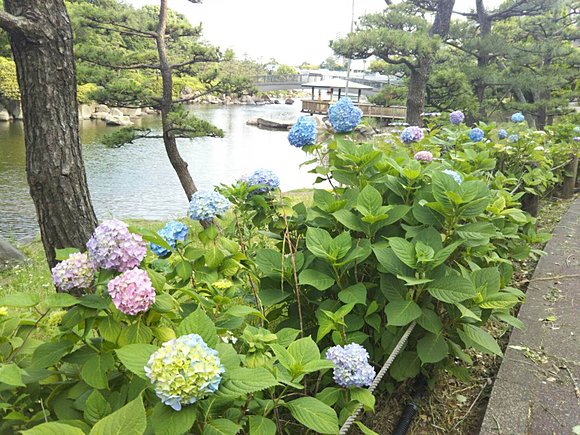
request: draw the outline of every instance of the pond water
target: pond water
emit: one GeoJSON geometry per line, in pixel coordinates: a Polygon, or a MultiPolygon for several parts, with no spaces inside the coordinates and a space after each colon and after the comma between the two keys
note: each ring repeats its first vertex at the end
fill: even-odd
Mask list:
{"type": "MultiPolygon", "coordinates": [[[[250,173],[259,168],[271,168],[280,178],[283,191],[312,186],[315,176],[298,167],[306,158],[304,152],[287,144],[287,132],[263,130],[245,123],[251,118],[260,117],[283,121],[295,121],[300,114],[300,100],[293,105],[240,106],[190,106],[197,116],[225,130],[225,138],[199,138],[178,140],[179,151],[189,165],[189,169],[199,190],[207,190],[220,183],[231,183],[244,174],[250,173]]],[[[100,143],[100,137],[114,130],[102,121],[81,121],[81,137],[83,145],[83,154],[92,201],[99,219],[116,218],[168,219],[182,217],[187,213],[188,202],[166,155],[161,139],[142,139],[118,148],[109,148],[100,143]]],[[[38,231],[34,207],[29,194],[25,171],[25,149],[21,122],[1,122],[0,127],[0,235],[21,241],[32,238],[38,231]]],[[[160,129],[160,119],[155,116],[146,116],[137,120],[138,125],[154,129],[160,129]]]]}

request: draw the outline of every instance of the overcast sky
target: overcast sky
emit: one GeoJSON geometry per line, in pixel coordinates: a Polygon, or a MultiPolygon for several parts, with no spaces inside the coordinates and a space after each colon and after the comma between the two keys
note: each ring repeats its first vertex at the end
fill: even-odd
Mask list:
{"type": "MultiPolygon", "coordinates": [[[[252,59],[266,61],[272,58],[283,64],[298,65],[305,61],[317,65],[333,53],[329,46],[329,41],[350,31],[353,0],[205,0],[200,4],[193,4],[186,0],[169,0],[169,7],[183,14],[194,24],[203,23],[203,34],[205,39],[223,49],[232,48],[239,59],[246,55],[252,59]]],[[[382,10],[385,6],[384,0],[354,0],[355,10],[355,20],[359,15],[382,10]]],[[[456,0],[456,10],[467,11],[475,7],[475,0],[456,0]]],[[[131,4],[137,7],[147,4],[158,4],[159,0],[126,0],[131,4]]],[[[491,8],[499,4],[502,0],[485,0],[486,7],[491,8]]]]}

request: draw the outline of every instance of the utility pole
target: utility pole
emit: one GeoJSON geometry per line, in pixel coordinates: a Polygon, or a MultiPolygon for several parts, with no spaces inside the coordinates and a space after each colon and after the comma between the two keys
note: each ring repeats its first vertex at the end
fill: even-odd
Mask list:
{"type": "MultiPolygon", "coordinates": [[[[349,58],[347,63],[347,67],[346,84],[345,94],[348,98],[349,92],[349,83],[350,75],[351,63],[351,59],[349,58]]],[[[354,29],[354,24],[355,4],[355,0],[352,0],[351,19],[350,33],[352,33],[354,29]]]]}

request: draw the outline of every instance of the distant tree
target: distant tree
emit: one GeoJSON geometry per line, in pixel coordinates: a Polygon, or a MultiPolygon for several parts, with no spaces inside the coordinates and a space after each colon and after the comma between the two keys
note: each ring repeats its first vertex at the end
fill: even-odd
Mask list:
{"type": "Polygon", "coordinates": [[[64,0],[31,0],[24,2],[17,0],[4,0],[4,10],[0,10],[0,27],[8,33],[16,67],[23,109],[26,152],[26,170],[31,196],[35,205],[43,244],[49,266],[56,265],[55,248],[75,247],[83,250],[97,223],[88,190],[79,137],[78,111],[76,97],[76,82],[72,32],[64,0]]]}
{"type": "Polygon", "coordinates": [[[339,61],[336,57],[332,56],[326,59],[320,64],[320,68],[323,69],[327,69],[331,71],[346,71],[346,66],[345,62],[341,61],[339,61]]]}
{"type": "Polygon", "coordinates": [[[279,76],[286,77],[294,75],[298,73],[295,67],[289,65],[283,64],[279,64],[274,73],[275,75],[279,76]]]}
{"type": "Polygon", "coordinates": [[[305,70],[315,70],[319,69],[319,65],[317,65],[311,64],[305,61],[301,63],[299,68],[305,70]]]}
{"type": "Polygon", "coordinates": [[[441,38],[445,38],[449,30],[454,0],[427,0],[425,1],[408,1],[393,5],[389,5],[385,11],[361,17],[358,29],[344,38],[331,42],[331,48],[338,54],[347,58],[364,59],[373,55],[389,64],[403,66],[409,71],[409,77],[407,101],[407,123],[421,125],[420,114],[424,111],[426,88],[429,75],[434,57],[441,44],[441,38]],[[427,13],[434,13],[432,25],[426,16],[427,13]]]}

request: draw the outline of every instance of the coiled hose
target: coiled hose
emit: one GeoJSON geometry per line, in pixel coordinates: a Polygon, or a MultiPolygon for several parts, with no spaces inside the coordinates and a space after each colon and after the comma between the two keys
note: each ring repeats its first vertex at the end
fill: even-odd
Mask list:
{"type": "Polygon", "coordinates": [[[424,376],[419,375],[415,383],[414,387],[414,391],[412,395],[412,400],[405,408],[397,424],[392,433],[392,435],[405,435],[407,432],[416,413],[418,408],[416,402],[422,397],[426,390],[427,382],[424,376]]]}

